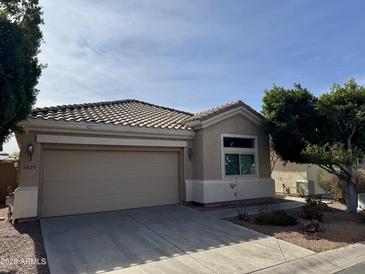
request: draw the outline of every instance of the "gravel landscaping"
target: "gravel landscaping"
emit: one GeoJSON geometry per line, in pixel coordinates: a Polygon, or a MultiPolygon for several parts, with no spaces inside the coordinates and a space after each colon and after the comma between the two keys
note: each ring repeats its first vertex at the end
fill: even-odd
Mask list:
{"type": "Polygon", "coordinates": [[[40,273],[45,274],[49,273],[47,264],[44,264],[46,256],[44,251],[42,235],[40,229],[39,221],[34,221],[24,222],[14,225],[2,219],[1,218],[6,216],[7,210],[4,205],[0,205],[0,269],[0,273],[40,273]]]}
{"type": "Polygon", "coordinates": [[[309,234],[302,231],[301,224],[306,221],[300,217],[301,215],[301,209],[285,210],[290,215],[298,218],[299,225],[286,226],[260,225],[255,223],[255,216],[250,216],[249,220],[245,221],[235,218],[230,218],[229,221],[277,238],[303,247],[316,252],[321,252],[334,249],[365,240],[365,216],[358,214],[350,214],[345,211],[345,206],[338,203],[329,204],[329,211],[323,211],[323,220],[320,224],[320,231],[314,234],[309,234]]]}

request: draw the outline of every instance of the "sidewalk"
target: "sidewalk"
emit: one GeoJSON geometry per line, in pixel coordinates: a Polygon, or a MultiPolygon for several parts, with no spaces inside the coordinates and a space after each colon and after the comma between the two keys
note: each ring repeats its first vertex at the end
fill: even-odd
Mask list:
{"type": "Polygon", "coordinates": [[[351,267],[343,270],[339,272],[336,273],[339,274],[363,274],[365,271],[365,261],[361,263],[351,267]]]}
{"type": "MultiPolygon", "coordinates": [[[[262,274],[266,273],[270,273],[290,274],[294,273],[299,274],[306,273],[310,274],[311,273],[315,274],[322,273],[320,274],[335,273],[347,269],[356,265],[358,265],[356,269],[357,269],[363,265],[361,263],[365,262],[365,242],[363,242],[354,244],[341,248],[311,255],[299,259],[284,263],[271,267],[253,272],[262,274]]],[[[364,269],[362,273],[365,273],[365,269],[364,269]]]]}

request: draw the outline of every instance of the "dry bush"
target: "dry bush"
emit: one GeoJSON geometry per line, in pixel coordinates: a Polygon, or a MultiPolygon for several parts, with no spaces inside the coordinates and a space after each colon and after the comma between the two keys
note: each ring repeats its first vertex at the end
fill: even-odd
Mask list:
{"type": "Polygon", "coordinates": [[[361,168],[360,168],[356,170],[355,175],[355,180],[358,192],[365,192],[365,169],[361,168]]]}
{"type": "MultiPolygon", "coordinates": [[[[345,202],[346,198],[346,185],[345,183],[340,181],[340,179],[336,176],[328,173],[324,171],[320,170],[317,175],[318,183],[323,190],[332,194],[335,199],[341,201],[345,202]]],[[[359,168],[354,171],[354,176],[356,187],[358,192],[365,192],[365,169],[361,168],[359,168]]]]}
{"type": "Polygon", "coordinates": [[[333,195],[334,199],[341,201],[344,201],[346,197],[346,187],[344,183],[340,181],[340,179],[336,176],[328,173],[324,171],[320,170],[317,175],[318,183],[322,189],[329,193],[333,195]]]}

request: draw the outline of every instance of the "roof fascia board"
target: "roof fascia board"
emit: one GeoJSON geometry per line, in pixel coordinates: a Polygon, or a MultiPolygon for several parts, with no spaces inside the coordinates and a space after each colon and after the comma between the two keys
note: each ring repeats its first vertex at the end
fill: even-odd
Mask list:
{"type": "Polygon", "coordinates": [[[44,120],[28,119],[18,124],[22,126],[28,131],[39,132],[65,133],[99,135],[128,136],[142,137],[163,138],[168,139],[172,138],[177,139],[193,139],[196,133],[192,130],[167,129],[135,127],[105,124],[98,123],[76,122],[69,122],[50,120],[44,120]]]}

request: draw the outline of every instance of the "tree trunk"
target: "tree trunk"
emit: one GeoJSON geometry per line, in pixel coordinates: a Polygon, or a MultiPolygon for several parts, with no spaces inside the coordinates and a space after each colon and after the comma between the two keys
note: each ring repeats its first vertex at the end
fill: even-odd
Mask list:
{"type": "Polygon", "coordinates": [[[347,211],[350,213],[357,213],[358,201],[358,197],[354,182],[350,181],[348,181],[346,186],[347,194],[347,211]]]}
{"type": "MultiPolygon", "coordinates": [[[[350,213],[357,213],[358,201],[358,197],[355,185],[354,178],[353,165],[349,163],[346,167],[347,171],[349,174],[346,187],[347,187],[347,211],[350,213]]],[[[347,147],[348,151],[352,154],[352,144],[351,140],[356,130],[356,126],[354,126],[351,135],[348,137],[347,142],[347,147]]]]}

